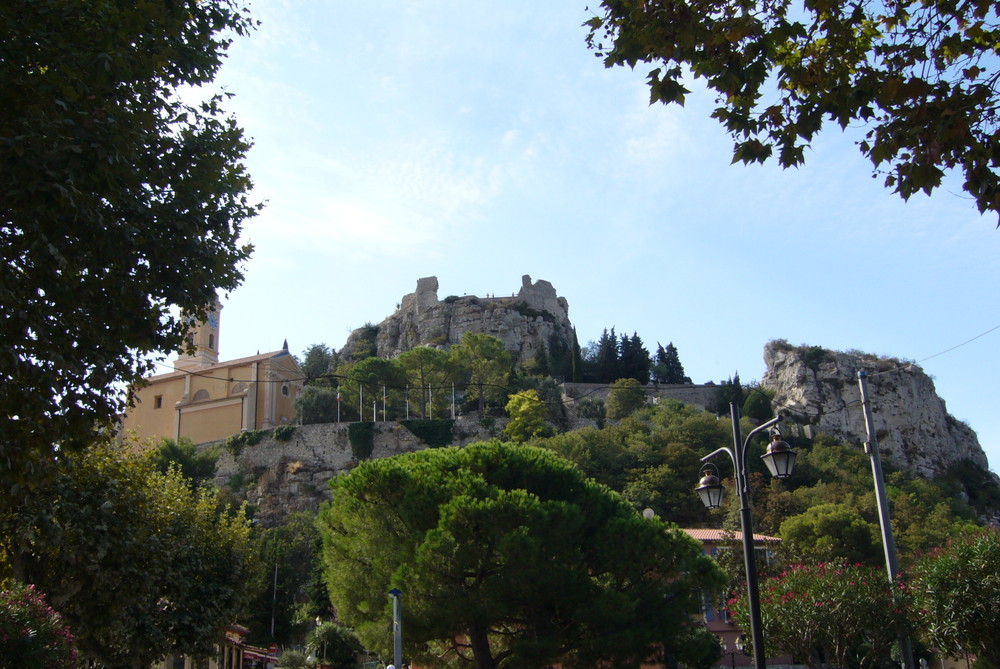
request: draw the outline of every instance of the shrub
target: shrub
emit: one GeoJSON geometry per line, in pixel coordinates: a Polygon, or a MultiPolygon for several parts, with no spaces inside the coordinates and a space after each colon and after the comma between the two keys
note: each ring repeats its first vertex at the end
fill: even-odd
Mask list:
{"type": "Polygon", "coordinates": [[[421,420],[415,419],[399,421],[402,425],[431,448],[447,446],[453,443],[454,439],[453,432],[454,420],[421,420]]]}
{"type": "Polygon", "coordinates": [[[251,430],[238,433],[227,438],[225,442],[225,447],[232,455],[235,458],[239,457],[244,447],[256,445],[265,437],[271,434],[271,430],[251,430]]]}
{"type": "Polygon", "coordinates": [[[357,460],[369,459],[373,451],[374,442],[375,422],[368,422],[356,422],[349,425],[348,432],[349,440],[351,444],[352,453],[357,460]]]}
{"type": "Polygon", "coordinates": [[[0,667],[14,669],[71,669],[77,666],[77,654],[73,638],[67,625],[63,623],[61,616],[47,604],[43,594],[35,590],[34,585],[15,584],[11,589],[0,591],[0,667]]]}

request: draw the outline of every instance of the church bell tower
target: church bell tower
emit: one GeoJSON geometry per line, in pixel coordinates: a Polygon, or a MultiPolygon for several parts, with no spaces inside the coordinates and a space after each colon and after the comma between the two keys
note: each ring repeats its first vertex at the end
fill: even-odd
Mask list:
{"type": "Polygon", "coordinates": [[[222,307],[221,302],[216,297],[206,316],[206,320],[196,324],[189,332],[189,340],[195,347],[194,352],[190,354],[185,351],[180,352],[174,366],[181,370],[189,370],[219,363],[219,355],[220,318],[222,307]]]}

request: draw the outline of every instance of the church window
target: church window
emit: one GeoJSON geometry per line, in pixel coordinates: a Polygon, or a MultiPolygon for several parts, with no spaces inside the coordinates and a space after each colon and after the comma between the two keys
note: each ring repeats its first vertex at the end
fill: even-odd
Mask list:
{"type": "Polygon", "coordinates": [[[197,401],[208,400],[210,396],[207,390],[202,389],[197,391],[193,397],[193,401],[197,401]]]}
{"type": "Polygon", "coordinates": [[[287,384],[283,384],[281,390],[281,392],[284,397],[288,397],[290,392],[289,390],[289,386],[287,384]]]}
{"type": "Polygon", "coordinates": [[[162,395],[156,395],[154,398],[154,409],[158,409],[162,408],[162,402],[163,398],[162,395]]]}

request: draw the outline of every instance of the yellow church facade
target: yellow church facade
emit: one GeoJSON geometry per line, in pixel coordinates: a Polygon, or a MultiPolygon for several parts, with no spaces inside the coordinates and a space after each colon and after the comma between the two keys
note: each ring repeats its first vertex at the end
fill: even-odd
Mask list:
{"type": "Polygon", "coordinates": [[[176,440],[185,437],[197,444],[221,440],[243,431],[274,428],[295,421],[294,399],[302,387],[303,374],[294,357],[288,352],[287,341],[282,350],[219,362],[220,317],[221,305],[217,302],[205,321],[194,328],[191,335],[194,351],[180,354],[174,365],[174,371],[147,378],[145,385],[133,389],[134,404],[122,419],[123,433],[132,432],[142,440],[168,437],[176,440]]]}

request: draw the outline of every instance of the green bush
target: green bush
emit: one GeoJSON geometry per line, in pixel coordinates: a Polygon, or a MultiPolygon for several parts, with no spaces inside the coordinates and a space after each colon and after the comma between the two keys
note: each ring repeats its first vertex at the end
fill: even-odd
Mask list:
{"type": "Polygon", "coordinates": [[[399,421],[402,425],[431,448],[441,447],[451,445],[454,440],[453,432],[454,420],[449,419],[441,420],[425,420],[415,419],[399,421]]]}
{"type": "Polygon", "coordinates": [[[352,453],[357,460],[369,459],[373,451],[374,444],[375,422],[368,422],[356,422],[349,425],[348,432],[349,440],[351,444],[352,453]]]}
{"type": "Polygon", "coordinates": [[[771,394],[756,387],[750,387],[742,407],[742,415],[749,417],[762,422],[770,419],[774,416],[771,401],[771,394]]]}
{"type": "Polygon", "coordinates": [[[241,432],[231,436],[226,439],[225,444],[226,449],[231,453],[234,458],[238,458],[244,448],[258,444],[261,440],[273,432],[269,430],[251,430],[241,432]]]}
{"type": "Polygon", "coordinates": [[[275,440],[280,441],[289,441],[295,433],[295,426],[291,425],[282,425],[274,429],[273,435],[275,440]]]}
{"type": "Polygon", "coordinates": [[[68,626],[63,623],[61,616],[46,603],[44,596],[31,585],[14,584],[10,590],[0,590],[0,667],[24,669],[69,669],[77,666],[77,652],[68,626]]]}

